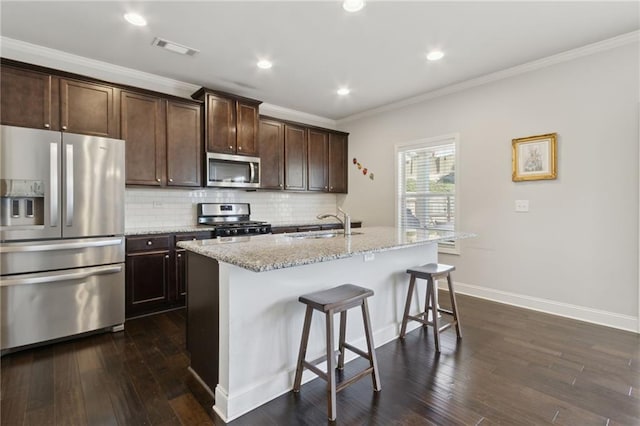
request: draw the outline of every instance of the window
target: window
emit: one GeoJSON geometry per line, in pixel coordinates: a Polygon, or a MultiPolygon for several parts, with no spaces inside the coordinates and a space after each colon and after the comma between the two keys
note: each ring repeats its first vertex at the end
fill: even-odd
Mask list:
{"type": "MultiPolygon", "coordinates": [[[[455,231],[457,219],[456,175],[458,135],[447,135],[439,137],[426,139],[396,145],[397,173],[397,201],[396,222],[397,226],[412,228],[425,228],[455,231]]],[[[439,243],[439,251],[449,253],[459,253],[455,241],[447,241],[439,243]]]]}

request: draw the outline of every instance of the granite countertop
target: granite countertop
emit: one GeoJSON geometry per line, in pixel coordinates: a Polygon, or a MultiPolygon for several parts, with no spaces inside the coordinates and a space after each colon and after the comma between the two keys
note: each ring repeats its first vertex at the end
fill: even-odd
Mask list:
{"type": "Polygon", "coordinates": [[[356,229],[350,237],[344,237],[340,231],[335,232],[337,236],[329,238],[317,237],[320,235],[333,233],[330,231],[320,231],[299,233],[217,238],[219,239],[179,242],[178,246],[202,255],[256,272],[261,272],[351,257],[360,254],[386,251],[408,247],[423,245],[445,240],[461,239],[475,236],[474,234],[433,230],[402,229],[391,227],[369,227],[356,229]]]}
{"type": "Polygon", "coordinates": [[[147,227],[133,228],[125,229],[124,235],[128,236],[155,234],[188,233],[195,232],[214,231],[216,227],[209,226],[195,225],[191,226],[185,225],[180,226],[152,227],[147,227]]]}

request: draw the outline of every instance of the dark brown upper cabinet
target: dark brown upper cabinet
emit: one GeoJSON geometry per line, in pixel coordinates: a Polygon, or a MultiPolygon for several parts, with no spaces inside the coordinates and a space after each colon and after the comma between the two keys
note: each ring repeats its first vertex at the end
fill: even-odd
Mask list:
{"type": "Polygon", "coordinates": [[[1,123],[7,125],[55,130],[59,130],[58,85],[58,79],[49,74],[24,70],[3,65],[0,70],[0,76],[1,86],[0,90],[1,110],[1,123]]]}
{"type": "Polygon", "coordinates": [[[125,140],[126,154],[126,184],[161,186],[164,178],[165,160],[164,150],[166,142],[165,127],[165,104],[161,98],[154,96],[131,92],[122,92],[121,99],[121,121],[122,127],[121,138],[125,140]]]}
{"type": "Polygon", "coordinates": [[[348,147],[347,134],[341,133],[329,133],[328,154],[328,170],[329,192],[338,193],[348,193],[348,147]]]}
{"type": "Polygon", "coordinates": [[[259,147],[261,162],[261,189],[346,193],[348,188],[347,181],[348,151],[348,134],[331,130],[264,116],[260,120],[259,147]]]}
{"type": "Polygon", "coordinates": [[[60,78],[60,129],[64,131],[97,136],[117,138],[119,134],[118,116],[116,103],[119,90],[111,86],[96,83],[60,78]]]}
{"type": "Polygon", "coordinates": [[[122,132],[121,136],[126,142],[126,183],[130,185],[163,186],[201,186],[202,172],[202,152],[201,111],[199,103],[169,99],[143,93],[124,91],[121,96],[122,132]]]}
{"type": "Polygon", "coordinates": [[[329,133],[327,132],[314,129],[308,129],[308,190],[313,191],[328,191],[328,149],[329,133]]]}
{"type": "Polygon", "coordinates": [[[167,107],[167,186],[184,186],[197,187],[202,185],[202,152],[201,107],[192,103],[168,100],[167,107]]]}
{"type": "Polygon", "coordinates": [[[259,148],[261,163],[261,184],[260,188],[265,189],[276,189],[274,190],[284,189],[284,124],[275,120],[261,118],[259,122],[259,148]]]}
{"type": "Polygon", "coordinates": [[[192,98],[204,101],[204,120],[205,148],[207,152],[211,152],[254,156],[258,155],[258,117],[260,101],[244,98],[221,92],[217,92],[206,88],[202,88],[193,94],[192,98]]]}
{"type": "Polygon", "coordinates": [[[1,118],[2,124],[65,131],[74,133],[117,138],[120,132],[118,117],[118,103],[119,89],[109,85],[60,77],[47,73],[3,65],[0,74],[2,95],[1,105],[2,109],[1,118]]]}
{"type": "Polygon", "coordinates": [[[285,124],[284,129],[284,169],[285,189],[290,190],[307,190],[307,185],[306,173],[307,165],[307,133],[306,128],[289,124],[285,124]]]}

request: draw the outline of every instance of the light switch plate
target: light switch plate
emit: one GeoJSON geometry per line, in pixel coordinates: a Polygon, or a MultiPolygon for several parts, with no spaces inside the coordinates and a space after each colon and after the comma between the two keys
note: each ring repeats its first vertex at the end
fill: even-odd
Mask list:
{"type": "Polygon", "coordinates": [[[528,212],[529,210],[529,200],[515,200],[515,211],[518,212],[528,212]]]}
{"type": "Polygon", "coordinates": [[[375,254],[373,253],[368,253],[364,254],[364,262],[366,262],[373,261],[375,258],[375,254]]]}

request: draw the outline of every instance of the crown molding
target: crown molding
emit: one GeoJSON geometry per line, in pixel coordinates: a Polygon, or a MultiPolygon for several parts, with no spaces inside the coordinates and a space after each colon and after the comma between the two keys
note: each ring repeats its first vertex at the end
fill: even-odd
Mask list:
{"type": "Polygon", "coordinates": [[[628,33],[544,58],[462,82],[448,86],[413,97],[359,113],[337,120],[338,126],[360,119],[376,115],[381,113],[398,109],[447,95],[459,92],[490,83],[573,60],[640,41],[640,30],[628,33]]]}
{"type": "Polygon", "coordinates": [[[331,119],[283,107],[267,103],[262,103],[260,106],[260,114],[266,115],[281,119],[301,122],[312,125],[315,125],[319,127],[326,127],[335,130],[337,129],[337,122],[331,119]]]}

